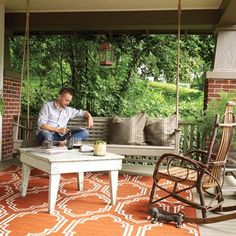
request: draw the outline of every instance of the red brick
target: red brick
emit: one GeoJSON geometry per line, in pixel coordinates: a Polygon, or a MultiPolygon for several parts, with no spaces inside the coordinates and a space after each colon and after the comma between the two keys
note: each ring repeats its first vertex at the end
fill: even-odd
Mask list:
{"type": "Polygon", "coordinates": [[[215,91],[215,89],[213,89],[209,88],[208,91],[208,93],[214,93],[215,91]]]}
{"type": "Polygon", "coordinates": [[[210,85],[215,84],[215,80],[211,79],[208,80],[208,85],[210,85]]]}
{"type": "Polygon", "coordinates": [[[236,87],[234,87],[230,89],[232,93],[233,92],[236,92],[236,87]]]}
{"type": "Polygon", "coordinates": [[[214,84],[216,85],[209,85],[209,89],[216,88],[222,88],[224,86],[221,84],[216,84],[218,85],[214,84]]]}
{"type": "Polygon", "coordinates": [[[212,95],[208,97],[215,98],[220,98],[220,95],[218,94],[210,94],[212,95]]]}
{"type": "Polygon", "coordinates": [[[5,77],[3,83],[3,95],[5,104],[5,108],[3,116],[3,147],[4,147],[2,155],[3,159],[7,159],[11,157],[13,148],[13,135],[12,137],[13,131],[13,127],[12,123],[13,121],[13,117],[17,115],[19,110],[20,102],[20,91],[21,83],[19,79],[5,77]]]}
{"type": "Polygon", "coordinates": [[[215,80],[215,83],[218,84],[229,84],[230,82],[230,80],[215,80]]]}
{"type": "Polygon", "coordinates": [[[227,89],[231,89],[232,87],[232,85],[223,85],[223,88],[227,89]]]}
{"type": "Polygon", "coordinates": [[[236,79],[234,80],[230,80],[230,84],[232,84],[236,85],[236,79]]]}

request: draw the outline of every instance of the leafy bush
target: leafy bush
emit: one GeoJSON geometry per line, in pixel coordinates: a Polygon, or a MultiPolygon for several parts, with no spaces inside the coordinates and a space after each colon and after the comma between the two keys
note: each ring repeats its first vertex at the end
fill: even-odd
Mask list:
{"type": "MultiPolygon", "coordinates": [[[[119,85],[115,77],[104,80],[98,76],[94,79],[92,88],[84,87],[77,93],[76,93],[72,101],[72,106],[83,109],[88,109],[94,116],[110,116],[114,114],[129,117],[138,113],[144,111],[151,117],[167,117],[175,112],[176,100],[176,90],[175,85],[166,83],[156,82],[151,82],[134,78],[130,83],[128,91],[122,96],[116,92],[119,85]],[[118,98],[121,100],[121,108],[117,111],[115,106],[118,98]],[[89,104],[89,107],[86,108],[83,103],[89,104]],[[81,94],[83,94],[82,101],[81,98],[81,94]]],[[[198,90],[180,87],[180,101],[179,103],[180,119],[185,120],[190,120],[194,121],[202,113],[203,101],[203,93],[198,90]]],[[[39,79],[32,78],[30,82],[30,115],[38,114],[40,108],[45,101],[56,99],[60,86],[58,85],[51,87],[49,83],[41,83],[39,79]]],[[[23,86],[22,99],[22,110],[25,114],[27,110],[27,93],[26,86],[23,86]]]]}
{"type": "MultiPolygon", "coordinates": [[[[127,116],[131,116],[139,112],[144,111],[148,114],[153,117],[165,117],[170,115],[175,112],[176,100],[176,89],[175,85],[166,83],[156,82],[151,82],[139,80],[136,80],[123,99],[123,105],[121,110],[120,115],[127,116]]],[[[203,101],[203,93],[198,90],[180,87],[180,101],[179,103],[180,119],[187,120],[195,120],[202,113],[203,101]]]]}
{"type": "MultiPolygon", "coordinates": [[[[198,119],[200,132],[203,134],[205,134],[210,135],[213,129],[214,125],[215,118],[216,114],[219,114],[221,118],[222,117],[224,113],[226,104],[228,101],[232,101],[236,102],[236,90],[234,90],[234,91],[230,93],[224,92],[223,91],[219,93],[220,95],[220,99],[212,99],[208,104],[207,110],[205,111],[204,115],[199,117],[198,119]]],[[[236,135],[234,135],[234,143],[236,143],[236,135]]],[[[236,112],[236,107],[234,107],[234,112],[236,112]]]]}

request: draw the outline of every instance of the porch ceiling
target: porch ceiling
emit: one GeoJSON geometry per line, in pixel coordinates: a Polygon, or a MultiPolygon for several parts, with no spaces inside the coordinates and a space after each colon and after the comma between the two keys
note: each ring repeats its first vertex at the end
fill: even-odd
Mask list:
{"type": "MultiPolygon", "coordinates": [[[[91,31],[98,33],[103,32],[115,33],[169,33],[176,32],[177,18],[177,10],[178,0],[108,0],[49,0],[30,0],[30,30],[32,34],[45,33],[59,33],[74,32],[79,33],[91,31]]],[[[212,33],[217,26],[232,25],[236,25],[236,15],[233,10],[236,9],[236,0],[182,0],[182,15],[181,17],[182,29],[190,33],[212,33]]],[[[24,31],[25,19],[26,0],[5,0],[6,22],[6,27],[15,34],[20,34],[24,31]]]]}
{"type": "MultiPolygon", "coordinates": [[[[30,0],[30,7],[33,12],[70,12],[99,11],[127,11],[160,10],[175,10],[179,0],[145,0],[147,1],[139,0],[83,0],[30,0]]],[[[220,7],[222,0],[182,0],[182,7],[185,9],[217,9],[220,7]]],[[[6,0],[6,12],[24,12],[26,7],[26,0],[6,0]]]]}

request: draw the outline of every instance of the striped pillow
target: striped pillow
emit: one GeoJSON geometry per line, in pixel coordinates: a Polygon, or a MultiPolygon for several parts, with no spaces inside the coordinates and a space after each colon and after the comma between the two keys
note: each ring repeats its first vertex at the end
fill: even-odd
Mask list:
{"type": "Polygon", "coordinates": [[[175,144],[174,136],[174,132],[177,127],[176,126],[176,119],[177,119],[176,115],[172,115],[172,116],[165,118],[148,118],[147,121],[144,131],[145,135],[145,141],[148,145],[163,146],[171,146],[175,144]]]}
{"type": "Polygon", "coordinates": [[[146,122],[146,117],[147,117],[145,113],[140,113],[130,118],[122,118],[118,116],[115,116],[111,119],[110,126],[109,143],[114,144],[122,144],[137,145],[141,145],[145,144],[144,135],[144,129],[146,122]]]}

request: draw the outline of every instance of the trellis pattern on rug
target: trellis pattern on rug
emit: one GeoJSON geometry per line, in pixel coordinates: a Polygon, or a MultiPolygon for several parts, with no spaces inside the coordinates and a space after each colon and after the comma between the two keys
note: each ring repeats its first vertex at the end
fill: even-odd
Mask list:
{"type": "MultiPolygon", "coordinates": [[[[27,196],[23,198],[20,193],[21,183],[21,169],[18,167],[12,167],[0,174],[0,235],[72,235],[87,235],[91,236],[96,235],[107,236],[113,235],[117,236],[122,235],[126,236],[137,235],[167,235],[169,236],[178,234],[178,236],[191,235],[199,236],[199,227],[195,224],[184,224],[182,228],[176,228],[174,224],[162,224],[164,223],[151,224],[147,219],[147,213],[149,197],[152,184],[152,178],[143,176],[120,174],[118,187],[117,204],[114,206],[109,205],[110,200],[109,183],[109,179],[107,173],[86,173],[84,181],[84,191],[77,191],[77,179],[76,174],[64,174],[61,178],[56,208],[52,215],[47,213],[48,191],[48,175],[40,171],[33,169],[30,179],[27,196]]],[[[187,216],[195,216],[195,210],[182,204],[172,199],[163,203],[159,206],[166,210],[175,212],[184,211],[187,216]]],[[[162,183],[167,189],[172,187],[170,180],[162,183]]],[[[192,198],[191,192],[186,192],[186,198],[192,198]]],[[[161,197],[162,192],[157,192],[161,197]]]]}

